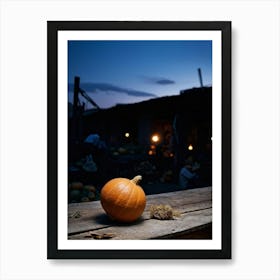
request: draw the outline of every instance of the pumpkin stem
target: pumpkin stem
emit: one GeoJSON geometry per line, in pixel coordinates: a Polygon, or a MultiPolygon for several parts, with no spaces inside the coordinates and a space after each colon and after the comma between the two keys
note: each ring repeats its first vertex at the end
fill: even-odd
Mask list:
{"type": "Polygon", "coordinates": [[[142,176],[140,175],[138,175],[134,177],[131,181],[133,181],[137,186],[138,184],[142,179],[142,176]]]}

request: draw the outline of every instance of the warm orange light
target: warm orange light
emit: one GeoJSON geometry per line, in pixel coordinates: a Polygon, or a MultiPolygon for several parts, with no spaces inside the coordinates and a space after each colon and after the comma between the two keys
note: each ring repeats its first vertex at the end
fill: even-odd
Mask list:
{"type": "Polygon", "coordinates": [[[151,155],[153,155],[153,151],[151,150],[149,150],[148,154],[151,155]]]}
{"type": "Polygon", "coordinates": [[[159,135],[155,134],[154,134],[151,139],[152,141],[152,142],[156,143],[159,142],[160,138],[159,135]]]}
{"type": "Polygon", "coordinates": [[[193,146],[191,144],[188,146],[188,150],[191,150],[189,151],[193,150],[193,146]]]}

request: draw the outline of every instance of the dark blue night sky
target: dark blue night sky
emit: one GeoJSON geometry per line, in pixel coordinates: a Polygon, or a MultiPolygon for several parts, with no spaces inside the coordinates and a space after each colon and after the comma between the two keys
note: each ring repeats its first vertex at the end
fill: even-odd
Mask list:
{"type": "MultiPolygon", "coordinates": [[[[79,76],[81,81],[81,86],[101,108],[107,108],[113,106],[118,103],[133,103],[152,98],[170,95],[179,94],[180,90],[200,86],[197,69],[201,68],[203,79],[203,85],[212,85],[212,41],[68,41],[68,83],[72,84],[75,76],[79,76]]],[[[72,87],[70,84],[69,91],[69,102],[72,102],[72,87]]]]}

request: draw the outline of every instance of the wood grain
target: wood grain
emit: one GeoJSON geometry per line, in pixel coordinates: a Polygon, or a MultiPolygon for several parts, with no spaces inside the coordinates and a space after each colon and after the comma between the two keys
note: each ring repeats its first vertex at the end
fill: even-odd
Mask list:
{"type": "Polygon", "coordinates": [[[169,238],[173,236],[186,234],[192,232],[196,229],[201,229],[212,222],[212,187],[200,188],[147,196],[147,204],[144,212],[139,220],[131,224],[120,224],[110,220],[103,210],[99,201],[69,204],[68,211],[68,231],[69,239],[96,239],[93,237],[100,237],[105,236],[111,239],[146,239],[169,238]],[[159,220],[150,218],[150,205],[167,204],[182,214],[178,218],[171,220],[159,220]]]}

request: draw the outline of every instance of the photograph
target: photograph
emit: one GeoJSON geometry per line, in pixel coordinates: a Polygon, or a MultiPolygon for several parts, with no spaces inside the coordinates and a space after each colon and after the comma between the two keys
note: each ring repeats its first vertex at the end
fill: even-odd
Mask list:
{"type": "Polygon", "coordinates": [[[211,187],[212,161],[211,157],[212,107],[212,41],[68,41],[68,48],[68,138],[69,228],[68,226],[69,239],[89,238],[136,239],[179,238],[211,238],[211,187]]]}

